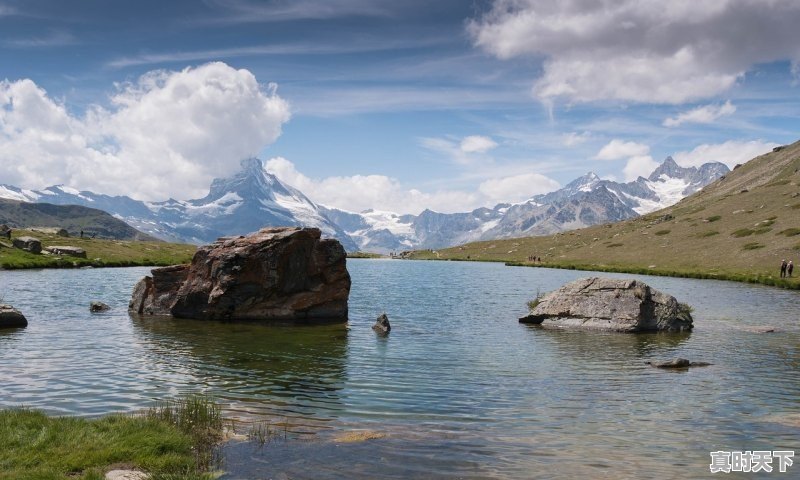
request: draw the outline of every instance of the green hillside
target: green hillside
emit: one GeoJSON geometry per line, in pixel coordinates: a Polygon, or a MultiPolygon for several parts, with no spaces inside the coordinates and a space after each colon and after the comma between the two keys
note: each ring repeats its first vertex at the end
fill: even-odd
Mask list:
{"type": "Polygon", "coordinates": [[[101,210],[75,205],[56,205],[45,203],[30,203],[4,199],[0,199],[0,224],[5,224],[13,228],[42,227],[64,228],[73,236],[78,236],[82,230],[88,235],[94,235],[98,238],[103,238],[123,240],[134,240],[157,241],[155,238],[137,230],[120,220],[101,210]]]}
{"type": "Polygon", "coordinates": [[[4,238],[0,238],[0,269],[39,268],[69,268],[87,266],[100,267],[166,265],[189,263],[197,247],[193,245],[168,243],[159,241],[141,241],[70,237],[65,238],[54,234],[28,230],[13,230],[12,239],[22,236],[32,236],[42,241],[43,247],[60,245],[77,247],[86,250],[86,258],[78,258],[62,255],[34,254],[12,247],[10,242],[4,238]]]}
{"type": "Polygon", "coordinates": [[[412,258],[424,259],[498,261],[554,267],[729,279],[800,288],[800,269],[796,268],[793,279],[783,281],[778,279],[781,259],[800,261],[800,141],[756,158],[736,168],[726,176],[671,207],[630,220],[546,236],[479,242],[442,250],[413,252],[412,258]],[[527,260],[529,256],[542,257],[542,262],[533,264],[527,260]]]}

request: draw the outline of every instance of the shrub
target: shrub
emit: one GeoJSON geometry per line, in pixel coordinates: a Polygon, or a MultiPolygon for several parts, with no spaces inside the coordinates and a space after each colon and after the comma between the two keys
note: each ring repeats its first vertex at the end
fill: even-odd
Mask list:
{"type": "Polygon", "coordinates": [[[765,246],[757,242],[750,242],[752,243],[748,243],[743,246],[743,250],[754,250],[762,248],[765,246]]]}
{"type": "Polygon", "coordinates": [[[707,232],[698,233],[697,236],[699,238],[703,238],[710,237],[716,235],[720,234],[719,233],[718,231],[705,231],[707,232]]]}
{"type": "Polygon", "coordinates": [[[795,235],[800,235],[800,228],[788,228],[778,233],[782,234],[788,237],[797,236],[795,235]]]}
{"type": "Polygon", "coordinates": [[[755,233],[755,231],[751,229],[747,228],[743,228],[735,231],[731,235],[738,238],[749,236],[755,233]]]}
{"type": "Polygon", "coordinates": [[[612,243],[608,245],[607,244],[607,248],[610,248],[621,247],[624,245],[621,243],[612,243]]]}
{"type": "Polygon", "coordinates": [[[714,222],[720,220],[722,217],[719,215],[716,215],[708,217],[705,219],[709,222],[714,222]]]}
{"type": "Polygon", "coordinates": [[[670,230],[660,230],[655,232],[655,235],[659,236],[666,235],[670,233],[670,230]]]}

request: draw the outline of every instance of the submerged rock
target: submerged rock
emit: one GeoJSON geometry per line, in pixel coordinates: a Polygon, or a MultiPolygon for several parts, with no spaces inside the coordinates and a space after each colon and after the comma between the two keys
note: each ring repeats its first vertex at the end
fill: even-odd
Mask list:
{"type": "Polygon", "coordinates": [[[341,244],[335,239],[321,239],[321,230],[314,228],[300,228],[279,227],[263,229],[247,236],[221,238],[212,244],[200,247],[194,256],[191,264],[153,269],[153,276],[144,278],[136,285],[129,307],[132,312],[153,315],[172,315],[176,317],[202,319],[265,320],[342,320],[347,318],[349,293],[351,282],[346,266],[346,254],[341,244]]]}
{"type": "Polygon", "coordinates": [[[668,361],[652,362],[646,362],[646,364],[656,368],[669,369],[673,369],[693,367],[708,366],[712,364],[705,362],[690,362],[689,360],[681,358],[677,358],[668,361]]]}
{"type": "Polygon", "coordinates": [[[13,238],[12,242],[14,247],[31,252],[37,254],[41,253],[42,249],[41,241],[35,237],[25,236],[13,238]]]}
{"type": "Polygon", "coordinates": [[[375,332],[382,335],[387,335],[391,330],[391,326],[388,317],[384,312],[378,318],[377,316],[376,323],[371,327],[375,332]]]}
{"type": "Polygon", "coordinates": [[[91,313],[92,312],[101,312],[110,310],[110,306],[102,302],[98,301],[92,301],[89,308],[91,313]]]}
{"type": "Polygon", "coordinates": [[[662,293],[637,280],[628,280],[604,278],[587,278],[570,282],[559,289],[544,296],[533,309],[529,315],[520,319],[521,323],[537,324],[547,327],[568,327],[629,333],[663,331],[678,332],[691,330],[693,321],[688,306],[679,303],[673,296],[662,293]]]}
{"type": "Polygon", "coordinates": [[[10,305],[4,304],[0,304],[0,328],[15,328],[26,327],[28,324],[27,320],[21,312],[10,305]]]}

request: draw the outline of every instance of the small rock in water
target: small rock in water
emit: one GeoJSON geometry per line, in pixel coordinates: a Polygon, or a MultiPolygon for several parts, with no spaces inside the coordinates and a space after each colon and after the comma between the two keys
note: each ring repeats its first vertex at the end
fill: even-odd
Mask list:
{"type": "Polygon", "coordinates": [[[651,362],[645,362],[655,368],[670,369],[675,369],[692,367],[707,366],[712,364],[705,362],[690,362],[689,360],[681,358],[677,358],[669,361],[651,362]]]}
{"type": "Polygon", "coordinates": [[[98,301],[92,301],[90,304],[90,312],[101,312],[110,310],[110,306],[102,302],[98,301]]]}
{"type": "Polygon", "coordinates": [[[27,320],[21,312],[11,306],[6,304],[0,304],[0,328],[13,328],[26,327],[28,323],[27,320]]]}
{"type": "Polygon", "coordinates": [[[391,330],[391,326],[388,317],[384,312],[377,318],[376,323],[371,328],[377,333],[383,335],[387,335],[391,330]]]}

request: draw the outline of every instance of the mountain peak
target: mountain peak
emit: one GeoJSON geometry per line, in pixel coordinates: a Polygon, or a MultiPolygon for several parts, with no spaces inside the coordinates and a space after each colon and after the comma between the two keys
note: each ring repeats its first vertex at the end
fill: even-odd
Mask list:
{"type": "Polygon", "coordinates": [[[684,179],[688,176],[693,175],[697,168],[693,167],[685,168],[677,164],[671,156],[668,156],[662,163],[662,164],[653,171],[647,179],[652,182],[659,181],[663,175],[670,178],[684,179]]]}
{"type": "Polygon", "coordinates": [[[243,171],[259,171],[263,170],[263,164],[261,160],[252,156],[251,158],[247,158],[240,161],[240,166],[243,171]]]}

